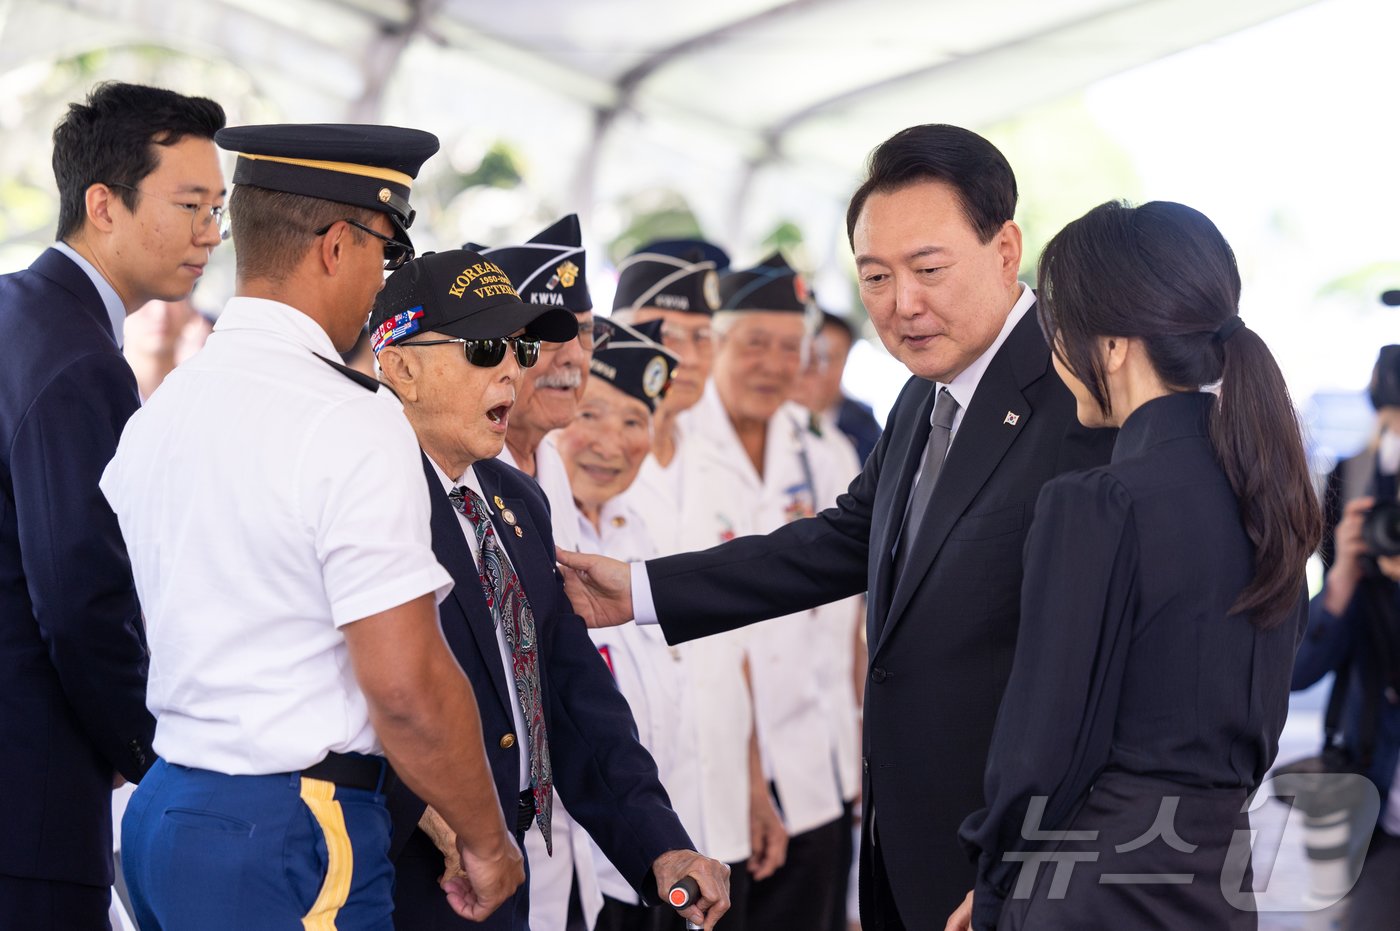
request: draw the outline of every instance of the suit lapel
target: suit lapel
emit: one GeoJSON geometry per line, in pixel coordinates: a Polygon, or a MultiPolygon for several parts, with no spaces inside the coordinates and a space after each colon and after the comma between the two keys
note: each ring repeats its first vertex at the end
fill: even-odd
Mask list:
{"type": "MultiPolygon", "coordinates": [[[[904,571],[894,582],[894,593],[872,659],[897,624],[955,526],[1034,414],[1022,393],[1021,369],[1035,369],[1028,357],[1032,352],[1047,352],[1031,311],[1026,314],[990,363],[959,426],[904,571]]],[[[907,494],[899,501],[907,502],[907,494]]]]}
{"type": "Polygon", "coordinates": [[[460,614],[450,611],[440,611],[444,636],[454,654],[462,658],[478,652],[507,718],[513,713],[492,616],[480,584],[480,574],[455,509],[442,489],[437,474],[425,455],[423,461],[431,498],[431,526],[434,554],[455,581],[449,599],[443,602],[444,608],[452,601],[460,614]]]}
{"type": "Polygon", "coordinates": [[[54,248],[48,248],[30,265],[30,270],[39,274],[70,293],[76,300],[78,306],[96,321],[107,334],[112,337],[115,345],[116,336],[113,332],[112,322],[101,294],[83,269],[65,254],[54,248]]]}

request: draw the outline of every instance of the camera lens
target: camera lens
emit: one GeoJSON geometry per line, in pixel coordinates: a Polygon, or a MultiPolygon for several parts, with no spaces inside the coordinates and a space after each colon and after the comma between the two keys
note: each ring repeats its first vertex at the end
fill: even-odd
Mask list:
{"type": "Polygon", "coordinates": [[[1373,555],[1382,556],[1393,556],[1400,555],[1400,502],[1386,501],[1374,506],[1367,514],[1363,523],[1362,532],[1363,539],[1373,555]]]}

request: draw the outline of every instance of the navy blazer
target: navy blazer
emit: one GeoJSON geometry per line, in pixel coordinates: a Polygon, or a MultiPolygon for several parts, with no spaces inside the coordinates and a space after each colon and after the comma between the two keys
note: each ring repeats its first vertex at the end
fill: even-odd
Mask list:
{"type": "Polygon", "coordinates": [[[111,795],[114,772],[137,782],[155,758],[150,748],[155,724],[145,705],[147,661],[142,622],[129,562],[116,517],[98,488],[99,477],[114,454],[121,430],[140,405],[134,376],[118,348],[102,299],[86,273],[60,251],[49,249],[27,270],[0,277],[0,332],[5,333],[4,360],[0,367],[0,710],[0,741],[8,760],[0,808],[6,838],[0,846],[0,874],[95,885],[112,883],[111,795]]]}
{"type": "MultiPolygon", "coordinates": [[[[929,432],[936,385],[914,377],[903,388],[874,451],[835,507],[764,536],[745,536],[700,553],[671,556],[646,563],[656,609],[668,641],[679,642],[866,592],[869,653],[863,732],[864,800],[874,817],[884,870],[899,914],[911,928],[932,916],[941,924],[973,886],[976,871],[957,840],[963,817],[983,806],[982,779],[997,709],[1010,672],[1018,627],[1023,544],[1041,485],[1057,474],[1108,462],[1114,434],[1080,427],[1073,397],[1054,371],[1033,308],[1015,327],[988,366],[957,431],[902,577],[894,578],[892,553],[929,432]]],[[[871,819],[866,818],[861,875],[862,919],[874,930],[887,907],[872,876],[871,819]]]]}
{"type": "MultiPolygon", "coordinates": [[[[488,501],[499,495],[516,519],[515,527],[502,521],[499,507],[493,508],[493,527],[522,583],[536,618],[542,695],[557,796],[628,881],[649,901],[658,900],[651,868],[656,858],[669,850],[694,848],[671,806],[652,757],[639,742],[631,710],[565,594],[555,564],[549,505],[538,485],[524,473],[495,460],[483,460],[473,466],[488,501]]],[[[502,748],[500,738],[515,731],[511,697],[514,684],[507,682],[492,616],[485,600],[478,569],[456,513],[431,463],[424,457],[424,469],[432,500],[431,526],[434,554],[455,580],[454,589],[438,608],[445,639],[473,686],[481,718],[484,743],[507,826],[515,825],[520,781],[519,747],[502,748]]],[[[389,795],[394,824],[394,854],[402,850],[425,805],[400,785],[389,795]]],[[[487,921],[527,915],[527,883],[487,921]]],[[[400,887],[427,888],[402,874],[405,868],[419,868],[424,861],[398,858],[400,887]]],[[[438,861],[433,879],[442,872],[438,861]]]]}

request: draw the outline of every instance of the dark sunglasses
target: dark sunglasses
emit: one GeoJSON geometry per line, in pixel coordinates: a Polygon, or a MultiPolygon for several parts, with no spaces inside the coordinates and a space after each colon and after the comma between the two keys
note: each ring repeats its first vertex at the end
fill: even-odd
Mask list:
{"type": "MultiPolygon", "coordinates": [[[[384,269],[388,271],[398,269],[413,259],[415,253],[411,246],[387,236],[360,222],[350,218],[334,222],[344,222],[382,241],[383,245],[384,269]]],[[[313,232],[314,236],[324,236],[335,224],[333,222],[313,232]]]]}
{"type": "Polygon", "coordinates": [[[480,339],[468,339],[462,338],[414,341],[397,344],[403,346],[423,346],[456,343],[462,344],[467,361],[474,366],[492,369],[503,361],[508,344],[513,346],[516,360],[521,368],[529,368],[535,365],[539,359],[541,339],[520,336],[480,339]]]}

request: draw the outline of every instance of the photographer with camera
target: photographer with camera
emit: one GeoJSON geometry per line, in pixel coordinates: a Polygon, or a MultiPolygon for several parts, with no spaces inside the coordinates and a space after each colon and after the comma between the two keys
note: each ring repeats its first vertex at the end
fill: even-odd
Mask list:
{"type": "MultiPolygon", "coordinates": [[[[1372,929],[1389,926],[1400,909],[1400,793],[1389,790],[1400,782],[1400,589],[1400,503],[1397,499],[1397,474],[1400,470],[1400,345],[1383,347],[1373,373],[1369,396],[1378,413],[1379,437],[1366,451],[1340,463],[1328,479],[1327,512],[1336,532],[1324,536],[1322,556],[1327,569],[1323,590],[1311,601],[1308,628],[1297,654],[1291,688],[1306,689],[1332,671],[1338,676],[1328,709],[1326,746],[1321,760],[1366,775],[1382,794],[1378,823],[1352,823],[1350,851],[1336,851],[1336,855],[1365,853],[1360,875],[1351,892],[1343,929],[1372,929]]],[[[1309,850],[1314,860],[1324,854],[1309,850]]]]}

